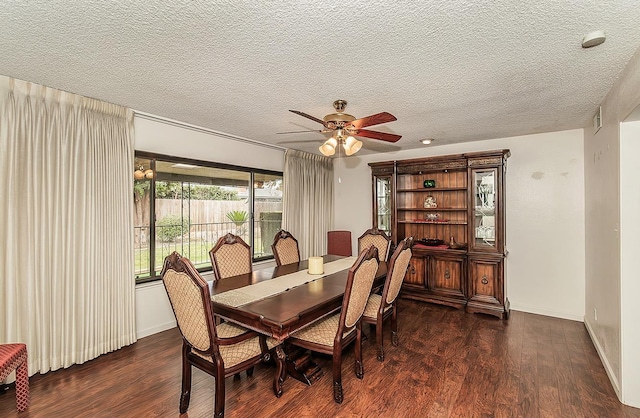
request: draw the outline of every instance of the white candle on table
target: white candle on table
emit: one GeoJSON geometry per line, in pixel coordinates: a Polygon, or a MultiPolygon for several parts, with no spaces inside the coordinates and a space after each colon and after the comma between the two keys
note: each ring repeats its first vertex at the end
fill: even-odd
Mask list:
{"type": "Polygon", "coordinates": [[[309,257],[308,262],[308,273],[311,274],[322,274],[323,272],[323,258],[321,257],[309,257]]]}

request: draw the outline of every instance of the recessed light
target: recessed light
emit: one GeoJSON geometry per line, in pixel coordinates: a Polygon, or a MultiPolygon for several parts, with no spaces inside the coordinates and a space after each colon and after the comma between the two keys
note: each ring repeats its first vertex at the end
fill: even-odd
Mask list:
{"type": "Polygon", "coordinates": [[[589,33],[585,35],[582,41],[582,48],[589,48],[597,46],[605,42],[606,38],[605,32],[601,30],[597,30],[589,33]]]}
{"type": "Polygon", "coordinates": [[[420,142],[425,145],[427,145],[431,144],[434,140],[433,138],[425,138],[427,139],[423,139],[418,142],[420,142]]]}

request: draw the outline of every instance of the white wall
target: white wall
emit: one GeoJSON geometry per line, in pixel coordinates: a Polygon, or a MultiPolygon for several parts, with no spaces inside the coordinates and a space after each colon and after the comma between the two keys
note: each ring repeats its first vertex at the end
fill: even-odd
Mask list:
{"type": "Polygon", "coordinates": [[[640,234],[640,169],[636,156],[640,155],[640,121],[634,121],[621,124],[620,147],[620,214],[621,234],[620,239],[621,263],[621,354],[622,398],[625,403],[636,406],[640,406],[640,328],[637,323],[640,318],[640,306],[637,302],[637,297],[640,293],[640,281],[638,277],[640,270],[640,258],[638,254],[638,238],[640,234]]]}
{"type": "Polygon", "coordinates": [[[394,160],[506,148],[511,150],[511,157],[507,160],[506,193],[507,275],[507,293],[512,309],[581,321],[584,316],[585,291],[584,286],[585,271],[583,131],[581,129],[452,145],[436,146],[394,153],[348,157],[335,161],[335,229],[351,230],[355,252],[356,238],[372,225],[371,201],[372,189],[369,162],[394,160]]]}
{"type": "MultiPolygon", "coordinates": [[[[134,120],[135,134],[135,150],[181,157],[276,171],[283,171],[284,157],[284,150],[233,140],[199,130],[191,129],[143,117],[136,116],[134,120]]],[[[137,337],[140,338],[177,326],[163,284],[159,281],[136,286],[136,321],[137,337]]],[[[274,264],[269,262],[254,265],[254,269],[264,268],[274,264]]],[[[213,279],[208,275],[202,275],[208,280],[213,279]]]]}
{"type": "MultiPolygon", "coordinates": [[[[628,193],[637,194],[638,183],[633,181],[635,175],[626,164],[637,165],[637,154],[628,154],[636,149],[635,138],[621,143],[621,124],[640,104],[640,50],[638,50],[621,73],[615,84],[602,102],[602,126],[596,134],[590,127],[585,129],[585,206],[586,240],[585,323],[615,390],[622,402],[640,408],[640,367],[637,360],[629,360],[629,355],[637,356],[640,351],[638,331],[638,310],[629,305],[638,302],[633,300],[634,294],[627,294],[627,287],[637,285],[637,270],[631,271],[621,257],[621,213],[629,215],[630,211],[637,217],[637,207],[633,208],[634,196],[621,197],[628,193]],[[621,269],[635,275],[621,282],[621,269]],[[623,174],[631,177],[620,180],[623,174]],[[636,389],[631,392],[628,387],[636,389]]],[[[637,239],[626,243],[626,250],[634,251],[638,246],[637,239]]],[[[630,230],[623,233],[633,233],[634,223],[628,223],[630,230]]]]}
{"type": "Polygon", "coordinates": [[[203,131],[194,130],[143,117],[136,116],[134,120],[135,134],[135,150],[194,159],[276,171],[283,171],[284,161],[284,150],[269,146],[263,146],[237,140],[230,139],[203,131]]]}

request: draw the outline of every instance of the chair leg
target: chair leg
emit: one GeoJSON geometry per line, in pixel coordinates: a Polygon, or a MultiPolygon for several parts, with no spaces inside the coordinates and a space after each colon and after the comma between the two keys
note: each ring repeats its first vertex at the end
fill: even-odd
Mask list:
{"type": "Polygon", "coordinates": [[[364,370],[362,360],[362,341],[361,337],[362,333],[361,330],[361,326],[358,325],[356,333],[357,333],[355,344],[355,374],[358,379],[363,379],[364,374],[364,370]]]}
{"type": "Polygon", "coordinates": [[[214,418],[224,418],[225,396],[225,383],[224,370],[218,370],[218,374],[215,378],[215,389],[214,418]]]}
{"type": "Polygon", "coordinates": [[[29,385],[28,368],[26,358],[25,361],[17,367],[16,372],[16,398],[17,410],[20,412],[26,410],[29,405],[30,401],[29,390],[29,385]]]}
{"type": "Polygon", "coordinates": [[[383,362],[385,357],[384,353],[383,340],[383,320],[380,318],[377,319],[376,330],[377,355],[377,357],[378,361],[383,362]]]}
{"type": "Polygon", "coordinates": [[[333,393],[334,401],[340,405],[343,401],[343,390],[341,380],[342,354],[342,347],[334,347],[333,358],[333,393]]]}
{"type": "Polygon", "coordinates": [[[283,390],[283,383],[286,376],[285,361],[285,354],[282,345],[278,345],[275,349],[275,353],[276,371],[274,378],[273,386],[273,390],[276,397],[281,397],[283,390]]]}
{"type": "Polygon", "coordinates": [[[248,377],[249,377],[253,376],[254,368],[254,366],[251,367],[246,370],[246,373],[248,377]]]}
{"type": "Polygon", "coordinates": [[[191,366],[188,361],[187,356],[189,349],[187,345],[183,343],[182,362],[182,384],[179,410],[181,414],[187,412],[189,407],[190,399],[191,384],[192,374],[191,366]]]}
{"type": "Polygon", "coordinates": [[[399,345],[397,329],[398,328],[397,321],[397,312],[395,303],[394,302],[391,321],[392,335],[392,345],[396,347],[399,345]]]}

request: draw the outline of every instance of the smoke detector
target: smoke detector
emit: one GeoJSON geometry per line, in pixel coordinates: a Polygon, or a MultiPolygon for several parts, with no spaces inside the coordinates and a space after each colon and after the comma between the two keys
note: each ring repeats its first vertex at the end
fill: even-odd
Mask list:
{"type": "Polygon", "coordinates": [[[606,38],[605,32],[601,30],[597,30],[589,33],[585,35],[582,41],[582,48],[589,48],[597,46],[605,42],[606,38]]]}

